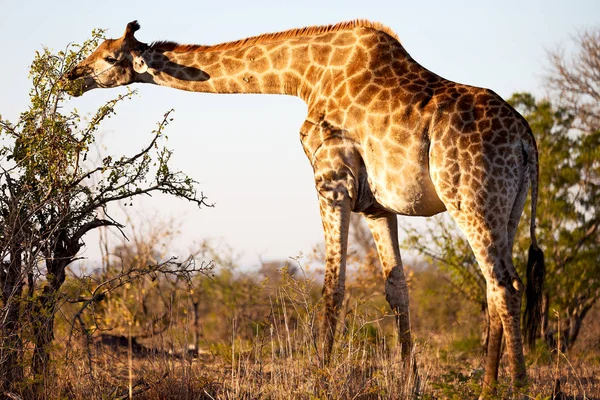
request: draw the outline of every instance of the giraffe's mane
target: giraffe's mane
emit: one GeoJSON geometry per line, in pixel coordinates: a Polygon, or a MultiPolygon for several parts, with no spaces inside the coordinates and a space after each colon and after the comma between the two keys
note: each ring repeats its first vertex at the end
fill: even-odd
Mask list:
{"type": "Polygon", "coordinates": [[[183,44],[171,41],[158,41],[154,42],[150,45],[150,49],[178,52],[209,51],[214,51],[238,48],[249,45],[265,43],[290,38],[303,37],[350,29],[359,27],[363,27],[381,31],[398,40],[397,35],[389,28],[383,24],[362,19],[358,19],[331,25],[312,26],[292,29],[284,31],[259,35],[238,40],[214,45],[205,45],[183,44]]]}

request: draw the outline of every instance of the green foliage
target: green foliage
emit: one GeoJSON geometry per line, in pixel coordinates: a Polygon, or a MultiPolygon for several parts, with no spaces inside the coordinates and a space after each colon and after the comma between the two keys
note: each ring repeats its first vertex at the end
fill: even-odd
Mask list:
{"type": "Polygon", "coordinates": [[[62,77],[74,65],[81,61],[88,52],[95,48],[102,37],[102,31],[95,31],[92,38],[80,46],[72,45],[65,51],[54,54],[48,49],[37,53],[30,70],[33,86],[30,94],[31,104],[28,111],[22,113],[16,125],[4,120],[0,121],[2,168],[0,202],[2,225],[6,227],[11,210],[17,209],[34,230],[31,234],[44,237],[60,231],[79,238],[99,223],[117,225],[108,221],[102,222],[96,218],[97,210],[105,207],[108,203],[151,191],[158,191],[186,198],[201,205],[204,197],[198,197],[192,180],[181,173],[171,171],[168,164],[171,153],[165,148],[158,147],[163,131],[170,119],[168,112],[159,124],[149,145],[134,156],[124,156],[116,161],[107,156],[99,167],[86,168],[86,162],[95,133],[104,119],[114,114],[116,104],[132,97],[133,91],[123,94],[103,105],[87,123],[82,122],[76,110],[64,116],[60,111],[65,98],[62,77]],[[156,171],[153,178],[149,174],[153,163],[156,171]],[[92,186],[87,183],[91,178],[99,183],[92,186]]]}
{"type": "Polygon", "coordinates": [[[475,398],[480,391],[480,386],[476,383],[469,383],[470,379],[463,372],[451,369],[440,375],[438,379],[431,383],[434,390],[439,394],[440,398],[458,400],[468,398],[475,398]]]}
{"type": "Polygon", "coordinates": [[[402,247],[418,252],[425,257],[426,261],[434,265],[447,274],[452,285],[457,293],[466,299],[485,307],[485,280],[479,269],[476,259],[466,239],[447,214],[431,218],[427,222],[425,232],[409,227],[404,230],[406,235],[402,247]]]}
{"type": "MultiPolygon", "coordinates": [[[[573,129],[576,116],[567,109],[555,105],[546,99],[538,101],[529,93],[517,93],[508,100],[529,121],[537,141],[540,167],[538,211],[538,240],[545,254],[547,269],[545,287],[546,298],[550,300],[546,308],[546,325],[553,325],[553,315],[548,315],[551,310],[556,310],[563,321],[563,347],[568,348],[576,341],[582,319],[600,296],[600,239],[598,227],[600,220],[600,187],[597,182],[600,175],[600,126],[590,132],[573,129]]],[[[516,255],[520,265],[524,265],[528,238],[527,228],[522,226],[517,237],[517,249],[516,255]]],[[[558,327],[546,327],[547,339],[552,346],[557,345],[551,340],[558,327]]],[[[523,221],[529,221],[530,207],[526,206],[523,221]]]]}
{"type": "Polygon", "coordinates": [[[34,389],[43,383],[43,377],[49,373],[49,351],[53,339],[54,317],[60,296],[60,289],[66,278],[66,268],[77,256],[86,233],[101,226],[122,226],[106,214],[106,207],[111,203],[154,192],[170,194],[193,202],[200,206],[206,205],[204,196],[196,192],[195,182],[181,172],[172,170],[169,164],[171,152],[162,145],[165,139],[163,132],[171,119],[169,110],[158,124],[148,144],[136,154],[114,159],[106,156],[99,165],[93,165],[89,160],[95,134],[104,120],[114,115],[116,104],[132,97],[133,92],[129,91],[104,104],[87,122],[77,112],[63,113],[62,109],[67,96],[65,89],[76,90],[62,79],[67,72],[97,46],[102,37],[102,31],[97,30],[81,45],[72,45],[57,53],[47,49],[37,52],[29,71],[33,86],[30,92],[30,106],[15,123],[0,118],[0,260],[2,264],[0,271],[0,332],[0,381],[5,386],[21,380],[27,370],[25,349],[33,347],[31,372],[36,375],[34,389]]]}

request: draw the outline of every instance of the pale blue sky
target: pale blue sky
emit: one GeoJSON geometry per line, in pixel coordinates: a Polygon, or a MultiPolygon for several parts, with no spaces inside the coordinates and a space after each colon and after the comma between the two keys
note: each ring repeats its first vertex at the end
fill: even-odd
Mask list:
{"type": "MultiPolygon", "coordinates": [[[[0,115],[13,119],[28,106],[28,68],[35,51],[44,45],[56,49],[64,48],[69,42],[80,42],[89,37],[92,28],[106,28],[108,37],[120,37],[128,21],[138,19],[142,28],[136,35],[140,41],[171,40],[187,43],[212,44],[258,34],[317,24],[328,24],[356,18],[365,18],[385,23],[397,33],[408,52],[426,67],[444,77],[464,83],[491,88],[506,98],[516,91],[530,91],[542,96],[541,77],[547,64],[545,51],[563,45],[578,31],[600,25],[600,1],[432,1],[426,2],[406,1],[229,1],[223,2],[189,1],[44,1],[11,1],[3,5],[0,26],[4,56],[0,69],[0,115]]],[[[223,238],[231,247],[243,253],[242,261],[247,265],[257,264],[259,259],[284,258],[308,252],[323,239],[311,169],[299,143],[298,132],[307,108],[299,99],[281,96],[233,95],[211,95],[185,92],[164,88],[138,85],[140,97],[123,105],[101,132],[106,151],[115,154],[138,150],[147,139],[156,122],[167,109],[176,108],[175,121],[168,127],[169,147],[175,151],[172,163],[200,182],[200,188],[217,207],[199,210],[185,203],[158,197],[134,203],[137,214],[180,218],[182,233],[175,247],[184,251],[204,237],[223,238]]],[[[123,89],[93,91],[71,102],[85,116],[123,89]]],[[[90,237],[85,255],[94,260],[98,256],[96,240],[90,237]]]]}

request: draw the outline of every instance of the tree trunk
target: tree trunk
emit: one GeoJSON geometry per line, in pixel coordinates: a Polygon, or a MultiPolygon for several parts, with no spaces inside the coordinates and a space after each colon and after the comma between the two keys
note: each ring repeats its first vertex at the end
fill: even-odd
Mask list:
{"type": "Polygon", "coordinates": [[[483,315],[483,323],[481,335],[481,344],[483,348],[485,354],[487,354],[490,330],[490,324],[489,315],[487,307],[487,303],[485,301],[481,303],[481,311],[483,315]]]}
{"type": "Polygon", "coordinates": [[[543,293],[542,298],[542,305],[541,328],[541,336],[545,339],[547,334],[549,327],[548,329],[549,323],[549,300],[548,295],[547,293],[543,293]]]}
{"type": "Polygon", "coordinates": [[[4,391],[10,390],[13,385],[23,380],[22,350],[21,323],[20,315],[21,301],[24,283],[21,267],[21,255],[19,251],[11,253],[11,262],[4,262],[2,266],[2,272],[0,282],[2,285],[2,305],[4,309],[0,324],[0,388],[4,391]]]}
{"type": "Polygon", "coordinates": [[[193,308],[194,314],[194,334],[195,340],[194,340],[196,355],[200,350],[200,342],[202,335],[201,315],[200,310],[200,296],[198,296],[198,299],[192,299],[193,308]]]}
{"type": "Polygon", "coordinates": [[[570,349],[577,339],[581,330],[582,323],[585,317],[589,311],[593,306],[596,300],[592,301],[588,301],[583,304],[579,304],[576,308],[571,314],[569,320],[569,333],[568,331],[569,342],[567,342],[567,349],[570,349]]]}
{"type": "Polygon", "coordinates": [[[56,299],[54,293],[47,293],[45,289],[44,292],[39,298],[31,318],[36,320],[33,326],[33,338],[34,346],[32,364],[32,372],[34,376],[44,378],[47,376],[50,358],[49,353],[50,347],[54,339],[54,319],[56,299]]]}
{"type": "MultiPolygon", "coordinates": [[[[46,260],[47,273],[47,285],[42,289],[42,293],[37,300],[31,315],[32,329],[34,346],[32,364],[32,374],[34,375],[36,383],[33,388],[34,392],[39,398],[43,398],[46,384],[53,381],[48,379],[52,375],[52,370],[50,364],[50,352],[54,337],[54,320],[59,292],[61,287],[65,280],[65,270],[72,260],[74,256],[62,248],[58,247],[54,254],[54,258],[46,260]]],[[[76,254],[78,248],[73,252],[76,254]]]]}
{"type": "Polygon", "coordinates": [[[0,326],[0,332],[1,336],[0,345],[0,389],[3,391],[10,391],[12,385],[23,380],[22,349],[21,329],[20,318],[20,303],[18,299],[21,297],[17,295],[9,299],[4,305],[5,311],[4,320],[0,326]]]}
{"type": "Polygon", "coordinates": [[[559,327],[552,329],[545,329],[544,338],[547,346],[549,350],[554,351],[557,349],[564,353],[571,349],[579,335],[584,318],[595,303],[595,299],[586,298],[585,300],[575,306],[573,310],[568,315],[566,319],[559,321],[561,322],[559,327]],[[560,330],[560,338],[558,334],[560,330]]]}

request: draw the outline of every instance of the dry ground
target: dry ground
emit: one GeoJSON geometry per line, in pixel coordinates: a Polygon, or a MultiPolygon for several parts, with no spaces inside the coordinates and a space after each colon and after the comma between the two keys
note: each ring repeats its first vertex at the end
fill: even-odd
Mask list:
{"type": "MultiPolygon", "coordinates": [[[[197,355],[173,356],[158,353],[135,356],[127,347],[111,348],[104,346],[93,347],[91,360],[83,347],[71,353],[72,360],[58,368],[56,380],[48,390],[48,398],[97,399],[129,398],[130,387],[135,399],[403,399],[408,398],[431,399],[476,399],[480,390],[482,371],[482,354],[472,340],[448,342],[446,338],[429,337],[426,342],[419,338],[415,354],[417,359],[420,382],[420,393],[416,396],[414,375],[406,370],[393,349],[393,339],[385,336],[373,339],[359,331],[350,331],[340,337],[336,345],[335,357],[329,366],[321,366],[315,354],[311,338],[292,330],[286,332],[283,325],[258,334],[252,341],[237,340],[229,344],[217,344],[197,355]]],[[[598,337],[591,331],[571,354],[557,357],[541,347],[535,354],[527,353],[530,383],[525,392],[529,399],[600,399],[600,353],[598,349],[598,337]],[[559,381],[560,388],[558,396],[553,396],[559,381]],[[595,341],[597,346],[590,351],[590,343],[595,341]]],[[[508,370],[501,368],[498,399],[508,397],[508,370]]],[[[507,367],[504,358],[501,367],[507,367]]]]}

